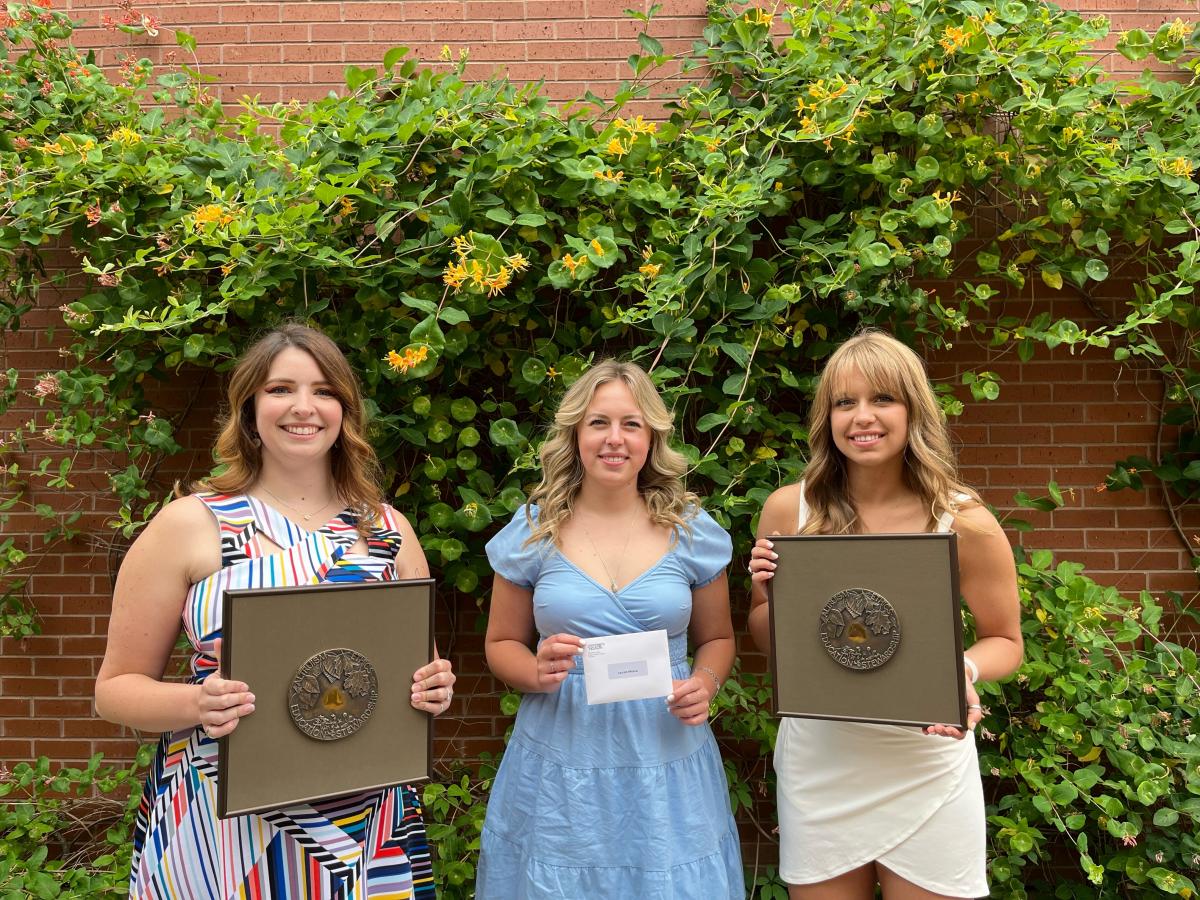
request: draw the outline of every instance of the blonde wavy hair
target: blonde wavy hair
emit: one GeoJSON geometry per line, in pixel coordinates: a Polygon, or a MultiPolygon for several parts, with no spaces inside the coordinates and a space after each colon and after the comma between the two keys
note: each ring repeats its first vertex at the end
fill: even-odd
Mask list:
{"type": "Polygon", "coordinates": [[[338,497],[358,516],[358,531],[366,536],[382,514],[381,468],[374,450],[365,438],[365,413],[359,383],[341,349],[324,333],[292,321],[269,331],[241,356],[231,374],[227,389],[227,411],[223,417],[215,448],[217,462],[226,466],[225,472],[192,483],[191,490],[234,494],[245,493],[256,484],[262,469],[261,441],[255,427],[255,394],[266,383],[272,361],[287,348],[297,348],[313,357],[340,402],[343,413],[340,435],[331,449],[331,471],[338,497]]]}
{"type": "Polygon", "coordinates": [[[687,466],[685,457],[669,445],[674,429],[673,418],[646,372],[635,364],[607,358],[593,366],[566,391],[555,414],[554,421],[540,451],[542,480],[531,494],[525,512],[531,528],[530,544],[547,539],[558,545],[560,528],[571,518],[574,503],[582,483],[584,471],[578,450],[577,431],[597,390],[604,384],[620,380],[630,390],[650,430],[650,446],[646,462],[638,475],[638,488],[654,524],[671,528],[674,542],[677,527],[691,535],[689,520],[701,509],[698,497],[685,489],[683,479],[687,466]],[[533,521],[531,508],[535,503],[539,508],[538,520],[533,521]]]}
{"type": "Polygon", "coordinates": [[[946,512],[952,513],[971,502],[981,502],[976,492],[961,482],[945,419],[928,379],[922,362],[915,352],[895,338],[877,329],[868,329],[848,339],[830,357],[820,377],[810,410],[809,437],[811,456],[804,477],[804,492],[809,511],[802,534],[832,534],[857,533],[860,529],[858,514],[849,495],[845,458],[834,443],[830,422],[833,404],[853,371],[859,373],[874,389],[890,394],[907,407],[908,421],[903,474],[905,485],[921,498],[933,524],[946,512]]]}

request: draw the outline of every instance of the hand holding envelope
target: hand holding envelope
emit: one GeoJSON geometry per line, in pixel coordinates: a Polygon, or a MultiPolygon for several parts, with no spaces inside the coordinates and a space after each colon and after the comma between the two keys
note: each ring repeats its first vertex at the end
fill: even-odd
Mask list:
{"type": "Polygon", "coordinates": [[[574,667],[574,657],[584,651],[581,639],[573,635],[559,633],[546,638],[539,644],[535,656],[535,664],[539,690],[546,692],[555,692],[574,667]]]}
{"type": "Polygon", "coordinates": [[[618,701],[666,697],[672,693],[673,685],[671,675],[668,639],[666,630],[643,632],[583,639],[584,678],[588,704],[593,705],[618,701]]]}

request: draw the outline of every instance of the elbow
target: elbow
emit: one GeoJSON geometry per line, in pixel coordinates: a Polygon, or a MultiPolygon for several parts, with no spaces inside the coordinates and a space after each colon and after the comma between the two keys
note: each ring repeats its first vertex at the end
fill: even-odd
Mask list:
{"type": "Polygon", "coordinates": [[[1020,668],[1024,661],[1024,640],[1022,635],[1018,633],[1013,641],[1014,649],[1014,660],[1012,670],[1014,672],[1020,668]]]}
{"type": "Polygon", "coordinates": [[[106,680],[97,679],[94,690],[94,709],[97,716],[106,721],[114,721],[111,717],[111,712],[109,690],[109,686],[106,680]]]}

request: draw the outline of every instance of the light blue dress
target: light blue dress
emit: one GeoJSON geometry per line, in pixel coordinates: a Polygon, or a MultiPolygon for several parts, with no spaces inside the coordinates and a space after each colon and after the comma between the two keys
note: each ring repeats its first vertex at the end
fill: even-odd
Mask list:
{"type": "MultiPolygon", "coordinates": [[[[527,900],[533,898],[634,898],[641,900],[720,900],[745,897],[739,839],[731,811],[723,766],[710,725],[686,726],[670,713],[663,698],[588,706],[579,658],[576,664],[557,692],[525,694],[493,786],[484,825],[476,891],[479,900],[527,900]]],[[[486,546],[495,573],[533,591],[534,620],[541,639],[558,632],[588,637],[663,629],[668,631],[673,679],[690,677],[686,654],[692,590],[722,575],[732,555],[729,535],[703,510],[690,520],[692,536],[682,532],[661,559],[615,595],[571,563],[550,542],[525,546],[530,531],[523,508],[486,546]]]]}

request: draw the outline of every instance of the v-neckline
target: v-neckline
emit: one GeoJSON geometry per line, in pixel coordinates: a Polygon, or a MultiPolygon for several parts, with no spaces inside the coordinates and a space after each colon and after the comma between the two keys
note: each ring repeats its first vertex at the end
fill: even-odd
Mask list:
{"type": "Polygon", "coordinates": [[[265,513],[268,527],[264,528],[259,522],[259,530],[265,532],[267,537],[285,552],[292,548],[283,546],[276,538],[274,534],[275,529],[270,526],[284,525],[294,529],[309,537],[315,534],[320,533],[333,537],[327,530],[330,525],[339,520],[350,508],[344,507],[315,528],[310,528],[295,521],[273,505],[251,494],[246,494],[252,505],[260,506],[265,513]]]}
{"type": "Polygon", "coordinates": [[[674,548],[671,546],[647,568],[632,579],[614,591],[609,587],[604,585],[556,546],[555,550],[560,558],[571,568],[605,593],[614,597],[618,597],[660,567],[672,553],[674,548]]]}

